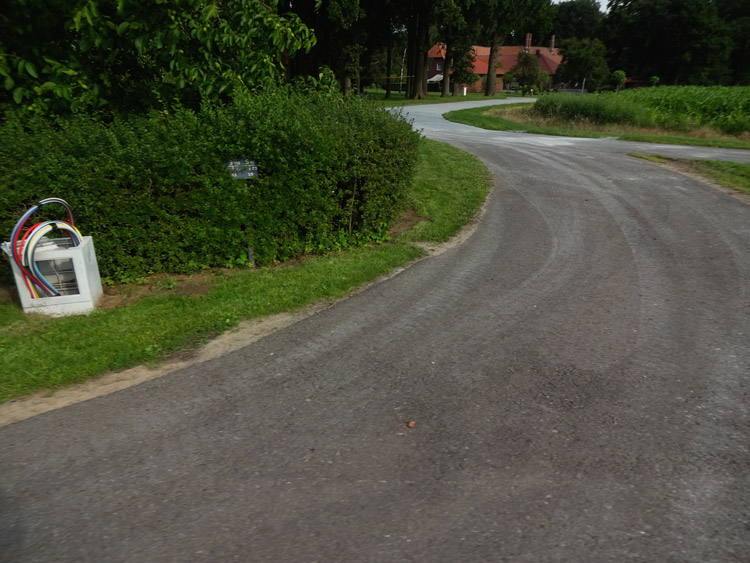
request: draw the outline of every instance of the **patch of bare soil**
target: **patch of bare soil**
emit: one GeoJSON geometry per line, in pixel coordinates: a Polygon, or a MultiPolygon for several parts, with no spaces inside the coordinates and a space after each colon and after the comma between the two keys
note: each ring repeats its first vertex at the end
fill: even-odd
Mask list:
{"type": "Polygon", "coordinates": [[[420,215],[412,208],[409,208],[402,213],[400,217],[396,220],[388,233],[389,237],[394,238],[409,230],[420,222],[426,220],[426,218],[420,215]]]}
{"type": "MultiPolygon", "coordinates": [[[[134,304],[144,297],[174,294],[195,297],[207,294],[214,285],[215,271],[208,271],[199,273],[185,275],[173,274],[159,274],[146,277],[139,283],[104,285],[102,295],[97,304],[98,309],[109,310],[134,304]]],[[[0,285],[0,303],[10,303],[17,300],[17,291],[14,286],[0,285]]]]}
{"type": "Polygon", "coordinates": [[[16,295],[15,288],[8,286],[0,285],[0,303],[10,303],[14,301],[16,295]]]}
{"type": "Polygon", "coordinates": [[[153,296],[175,294],[186,296],[199,296],[207,294],[214,285],[215,272],[211,271],[184,275],[171,274],[160,274],[147,277],[141,283],[119,284],[103,287],[103,295],[96,306],[101,309],[108,310],[133,304],[146,296],[153,296]]]}

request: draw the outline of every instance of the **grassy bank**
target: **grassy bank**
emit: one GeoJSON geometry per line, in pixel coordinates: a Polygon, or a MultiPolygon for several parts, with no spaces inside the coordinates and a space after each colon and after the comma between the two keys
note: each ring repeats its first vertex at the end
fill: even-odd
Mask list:
{"type": "Polygon", "coordinates": [[[410,216],[423,221],[411,230],[396,236],[389,242],[302,260],[290,264],[258,269],[219,270],[198,276],[162,277],[147,286],[147,292],[137,292],[138,286],[120,286],[119,292],[138,294],[123,306],[97,311],[87,316],[56,319],[36,315],[26,316],[16,303],[0,303],[0,402],[41,390],[57,388],[146,362],[158,362],[179,351],[194,348],[247,319],[297,309],[313,302],[341,298],[363,283],[383,275],[425,253],[414,242],[423,241],[438,242],[449,239],[476,211],[491,187],[491,176],[479,160],[448,145],[425,140],[421,144],[421,162],[417,179],[409,195],[412,208],[410,216]]]}
{"type": "Polygon", "coordinates": [[[745,193],[750,194],[750,163],[741,163],[726,161],[711,160],[689,161],[678,160],[659,154],[651,154],[629,153],[629,156],[643,159],[659,164],[677,164],[683,167],[687,171],[701,175],[723,186],[745,193]]]}
{"type": "MultiPolygon", "coordinates": [[[[747,132],[739,136],[726,134],[715,128],[701,125],[693,129],[686,127],[675,129],[657,125],[651,126],[640,125],[636,120],[632,123],[603,122],[571,111],[570,116],[552,112],[546,115],[534,110],[532,104],[510,104],[497,107],[474,108],[445,113],[445,119],[486,129],[504,131],[514,131],[541,134],[592,138],[615,137],[620,140],[724,148],[750,149],[750,139],[747,132]]],[[[595,96],[580,96],[581,99],[591,98],[595,96]]]]}
{"type": "Polygon", "coordinates": [[[694,163],[700,172],[722,185],[728,187],[750,194],[750,163],[741,163],[722,161],[709,160],[707,161],[697,161],[694,163]]]}
{"type": "Polygon", "coordinates": [[[450,121],[461,123],[489,130],[525,132],[529,133],[565,136],[598,137],[612,136],[609,134],[593,130],[586,131],[562,124],[553,126],[542,121],[535,122],[526,111],[533,105],[530,103],[518,103],[514,104],[507,104],[500,107],[496,106],[473,108],[444,113],[444,118],[450,121]]]}

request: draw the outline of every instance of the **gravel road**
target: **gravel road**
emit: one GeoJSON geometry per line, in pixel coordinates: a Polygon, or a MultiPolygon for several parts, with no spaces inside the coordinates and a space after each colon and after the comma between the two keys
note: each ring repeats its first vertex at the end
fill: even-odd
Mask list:
{"type": "Polygon", "coordinates": [[[470,239],[322,312],[227,355],[109,395],[44,414],[0,429],[0,560],[18,562],[210,561],[275,562],[668,562],[717,563],[750,561],[750,462],[748,428],[750,361],[750,204],[672,171],[626,155],[631,152],[750,161],[750,151],[728,151],[482,131],[440,119],[447,106],[410,107],[409,116],[426,136],[452,143],[479,156],[495,174],[496,184],[477,229],[470,239]]]}

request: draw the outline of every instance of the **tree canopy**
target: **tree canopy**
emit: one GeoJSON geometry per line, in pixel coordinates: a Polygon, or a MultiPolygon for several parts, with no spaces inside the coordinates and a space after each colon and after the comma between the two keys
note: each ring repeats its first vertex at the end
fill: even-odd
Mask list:
{"type": "Polygon", "coordinates": [[[604,35],[610,56],[610,64],[623,69],[630,75],[646,79],[652,75],[660,76],[663,82],[678,84],[701,84],[726,83],[732,78],[728,59],[733,46],[727,24],[719,16],[716,3],[708,0],[612,0],[609,4],[610,11],[605,23],[604,35]]]}
{"type": "Polygon", "coordinates": [[[610,76],[610,72],[605,57],[607,48],[599,39],[572,39],[563,41],[560,47],[563,57],[562,63],[557,70],[556,77],[558,81],[582,85],[585,79],[590,91],[596,90],[603,86],[610,76]]]}
{"type": "Polygon", "coordinates": [[[549,85],[550,78],[548,74],[542,70],[541,71],[538,57],[531,53],[519,52],[517,64],[513,66],[507,74],[507,78],[511,78],[519,83],[524,94],[531,90],[535,89],[538,91],[545,88],[549,85]]]}
{"type": "Polygon", "coordinates": [[[111,107],[115,109],[142,110],[178,104],[196,106],[203,100],[217,100],[237,89],[259,89],[283,82],[285,78],[283,60],[301,50],[309,50],[316,38],[295,13],[279,13],[278,0],[156,0],[147,3],[136,0],[9,0],[4,10],[0,27],[0,72],[4,87],[0,94],[0,103],[7,106],[11,99],[19,111],[43,113],[50,110],[111,107]]]}
{"type": "Polygon", "coordinates": [[[110,108],[114,111],[143,111],[181,106],[198,107],[202,102],[229,99],[235,90],[265,90],[301,76],[319,76],[321,67],[330,66],[345,91],[361,90],[375,79],[366,72],[377,58],[379,81],[389,83],[394,61],[404,65],[408,98],[426,97],[427,50],[439,40],[447,45],[444,96],[449,93],[452,67],[459,61],[458,75],[469,69],[471,45],[490,46],[490,62],[485,93],[495,94],[495,63],[500,45],[520,45],[528,32],[538,43],[555,33],[567,57],[556,78],[602,85],[610,74],[606,64],[644,82],[656,75],[666,84],[750,83],[750,3],[746,0],[610,0],[608,14],[601,13],[596,0],[568,0],[554,6],[550,0],[151,0],[6,0],[0,20],[0,109],[11,115],[110,108]]]}
{"type": "Polygon", "coordinates": [[[731,75],[730,82],[734,84],[750,85],[750,3],[746,0],[715,0],[716,5],[719,16],[727,25],[729,36],[732,41],[730,56],[730,69],[731,75]]]}
{"type": "Polygon", "coordinates": [[[604,18],[604,14],[600,10],[597,0],[569,0],[561,3],[557,7],[557,13],[554,24],[554,30],[557,37],[560,40],[576,38],[581,39],[595,37],[599,27],[604,18]]]}
{"type": "Polygon", "coordinates": [[[485,26],[483,35],[490,45],[489,65],[485,89],[485,95],[494,95],[496,86],[496,65],[500,47],[508,42],[521,44],[527,32],[535,33],[537,38],[542,39],[551,31],[554,11],[550,0],[482,0],[482,13],[485,26]]]}

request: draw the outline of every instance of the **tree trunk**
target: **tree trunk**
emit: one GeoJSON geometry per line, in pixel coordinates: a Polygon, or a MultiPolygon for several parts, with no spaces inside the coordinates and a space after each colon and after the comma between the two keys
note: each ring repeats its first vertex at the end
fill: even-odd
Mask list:
{"type": "Polygon", "coordinates": [[[355,79],[355,93],[359,94],[363,94],[363,86],[361,80],[361,69],[360,62],[361,62],[359,53],[358,52],[355,58],[356,62],[355,79]]]}
{"type": "Polygon", "coordinates": [[[428,96],[427,72],[428,64],[428,47],[421,48],[421,55],[419,58],[419,63],[416,72],[416,79],[420,81],[418,83],[419,87],[416,98],[414,99],[426,99],[428,96]]]}
{"type": "Polygon", "coordinates": [[[413,6],[408,16],[407,27],[406,67],[406,87],[405,98],[413,98],[415,90],[413,79],[416,65],[415,60],[415,54],[417,50],[417,32],[418,34],[417,24],[418,20],[416,7],[415,9],[413,6]]]}
{"type": "Polygon", "coordinates": [[[407,81],[407,99],[423,99],[427,98],[426,79],[427,53],[429,49],[429,25],[431,0],[417,0],[414,4],[410,15],[408,25],[407,70],[408,74],[407,81]]]}
{"type": "Polygon", "coordinates": [[[393,36],[391,20],[389,16],[388,21],[388,30],[386,38],[386,67],[385,90],[385,98],[388,99],[391,97],[391,84],[392,62],[393,36]]]}
{"type": "Polygon", "coordinates": [[[495,96],[497,62],[500,45],[500,37],[495,34],[492,38],[488,64],[488,69],[485,86],[485,96],[495,96]]]}
{"type": "Polygon", "coordinates": [[[447,97],[451,95],[451,81],[450,77],[454,54],[453,40],[450,33],[446,39],[446,53],[443,74],[443,85],[441,97],[447,97]]]}

